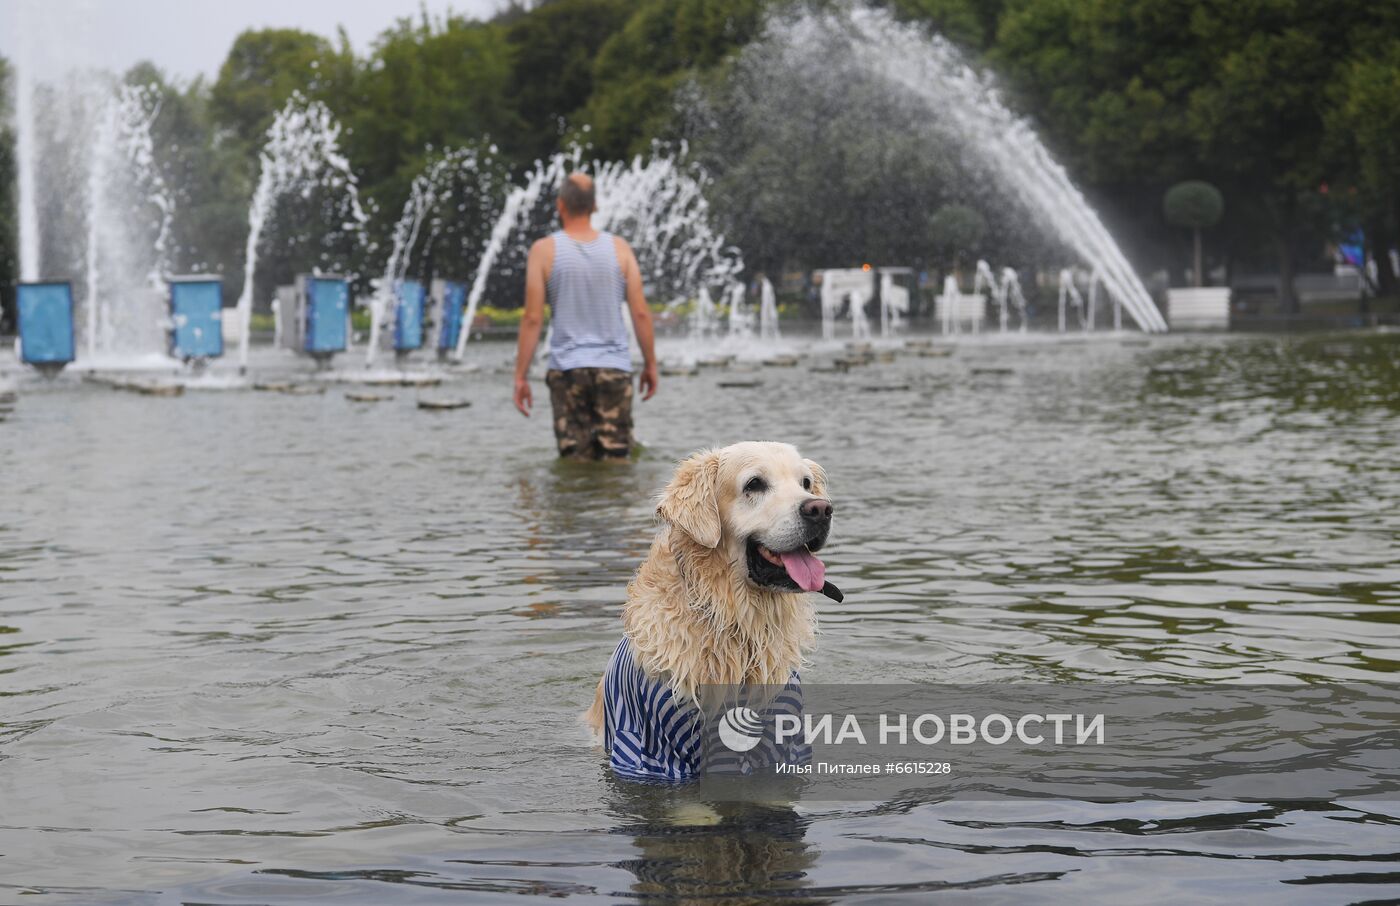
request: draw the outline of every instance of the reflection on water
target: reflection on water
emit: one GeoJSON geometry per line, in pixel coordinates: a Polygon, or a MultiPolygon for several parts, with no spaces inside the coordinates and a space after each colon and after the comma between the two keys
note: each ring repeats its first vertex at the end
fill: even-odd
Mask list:
{"type": "Polygon", "coordinates": [[[529,559],[539,561],[540,573],[525,580],[547,584],[555,592],[568,592],[568,599],[537,602],[538,607],[577,606],[591,594],[603,593],[601,600],[621,604],[623,589],[614,583],[619,571],[628,574],[645,554],[651,540],[647,531],[651,497],[666,477],[667,463],[649,462],[636,466],[534,458],[534,462],[520,466],[514,515],[523,522],[523,545],[529,559]]]}
{"type": "Polygon", "coordinates": [[[735,802],[705,802],[688,789],[673,790],[609,778],[608,809],[619,818],[610,832],[630,837],[636,856],[618,863],[635,876],[627,891],[644,902],[742,902],[758,890],[803,903],[801,893],[811,886],[808,876],[818,858],[818,851],[805,840],[806,823],[789,804],[778,802],[754,804],[735,802]]]}
{"type": "Polygon", "coordinates": [[[316,898],[415,903],[537,895],[609,902],[747,902],[760,890],[794,903],[956,893],[958,900],[1350,902],[1400,897],[1400,807],[1393,803],[948,802],[933,788],[883,803],[721,804],[610,779],[578,721],[616,637],[624,584],[650,541],[653,495],[676,459],[698,447],[741,439],[789,439],[828,468],[839,510],[828,562],[846,602],[822,602],[822,642],[804,678],[814,682],[1142,680],[1288,682],[1388,680],[1399,664],[1400,337],[1346,336],[978,347],[837,373],[764,369],[758,387],[718,388],[718,374],[672,379],[637,414],[647,451],[627,467],[555,463],[547,419],[522,420],[509,406],[507,372],[470,376],[453,389],[476,404],[456,413],[422,413],[408,396],[367,407],[341,397],[214,393],[155,400],[88,387],[24,388],[1,427],[0,597],[0,900],[262,903],[316,898]]]}

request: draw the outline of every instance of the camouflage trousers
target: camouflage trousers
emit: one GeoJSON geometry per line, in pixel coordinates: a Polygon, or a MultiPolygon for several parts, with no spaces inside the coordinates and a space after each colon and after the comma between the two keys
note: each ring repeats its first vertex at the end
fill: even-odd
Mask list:
{"type": "Polygon", "coordinates": [[[626,457],[630,451],[632,427],[632,376],[630,372],[607,368],[576,368],[565,371],[548,370],[545,381],[550,390],[554,421],[554,429],[560,456],[595,459],[626,457]]]}

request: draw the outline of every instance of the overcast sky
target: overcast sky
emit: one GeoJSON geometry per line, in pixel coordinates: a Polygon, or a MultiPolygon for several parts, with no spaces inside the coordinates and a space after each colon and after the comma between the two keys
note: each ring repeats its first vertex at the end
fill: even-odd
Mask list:
{"type": "Polygon", "coordinates": [[[151,60],[168,73],[187,79],[199,75],[214,76],[236,35],[247,28],[294,27],[330,36],[343,24],[358,51],[364,51],[376,36],[400,17],[417,15],[424,6],[434,17],[451,11],[474,17],[488,17],[502,5],[501,0],[0,0],[0,54],[13,61],[27,60],[41,79],[75,66],[91,65],[120,72],[139,60],[151,60]]]}

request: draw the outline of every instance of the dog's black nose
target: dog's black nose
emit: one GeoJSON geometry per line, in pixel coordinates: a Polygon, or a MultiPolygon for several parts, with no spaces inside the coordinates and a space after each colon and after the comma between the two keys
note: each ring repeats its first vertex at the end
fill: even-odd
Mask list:
{"type": "Polygon", "coordinates": [[[804,502],[800,507],[800,513],[803,519],[810,522],[827,522],[832,518],[833,508],[829,501],[814,498],[804,502]]]}

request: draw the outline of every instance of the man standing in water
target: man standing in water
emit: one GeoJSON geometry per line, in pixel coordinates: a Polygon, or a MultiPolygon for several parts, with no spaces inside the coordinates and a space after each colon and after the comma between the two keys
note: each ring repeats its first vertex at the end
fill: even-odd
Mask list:
{"type": "Polygon", "coordinates": [[[658,382],[652,316],[645,300],[639,266],[627,241],[593,228],[590,217],[596,208],[593,179],[583,173],[569,174],[556,201],[562,228],[533,244],[528,257],[524,308],[519,334],[514,387],[514,405],[528,417],[534,404],[527,374],[540,336],[546,300],[551,307],[553,328],[546,381],[550,391],[559,456],[580,459],[626,460],[631,446],[632,367],[628,333],[620,307],[626,301],[645,364],[638,385],[645,401],[655,395],[658,382]]]}

